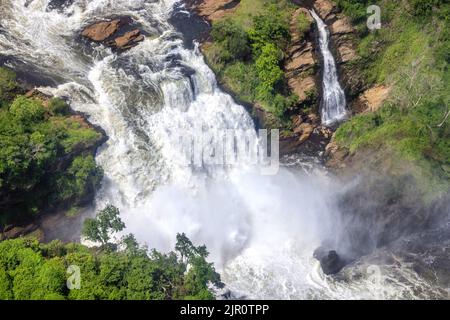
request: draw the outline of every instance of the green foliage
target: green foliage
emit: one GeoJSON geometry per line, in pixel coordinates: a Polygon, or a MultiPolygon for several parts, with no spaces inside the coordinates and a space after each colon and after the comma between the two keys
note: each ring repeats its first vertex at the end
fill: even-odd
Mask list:
{"type": "Polygon", "coordinates": [[[240,100],[250,103],[256,101],[257,95],[255,88],[258,88],[259,82],[258,73],[253,63],[247,63],[239,61],[234,63],[227,66],[223,72],[223,78],[228,87],[239,96],[240,100]]]}
{"type": "Polygon", "coordinates": [[[283,52],[290,40],[289,20],[294,9],[288,1],[256,0],[251,5],[249,1],[241,1],[234,15],[230,18],[215,23],[212,32],[214,43],[206,47],[206,56],[209,63],[216,72],[226,87],[234,92],[240,100],[249,103],[258,104],[277,117],[283,117],[286,111],[294,104],[294,96],[289,95],[281,66],[283,58],[283,52]],[[250,8],[256,9],[252,12],[250,8]]]}
{"type": "Polygon", "coordinates": [[[1,108],[9,104],[14,98],[14,92],[17,90],[16,75],[13,71],[2,67],[0,67],[0,108],[1,108]]]}
{"type": "Polygon", "coordinates": [[[68,115],[70,110],[68,104],[63,100],[59,98],[53,98],[49,100],[48,104],[48,108],[51,114],[54,115],[68,115]]]}
{"type": "MultiPolygon", "coordinates": [[[[405,174],[412,175],[425,200],[430,200],[450,191],[450,174],[447,169],[450,162],[450,136],[449,119],[444,121],[450,101],[450,73],[448,68],[450,40],[449,34],[450,26],[448,15],[450,4],[439,0],[433,1],[407,0],[395,5],[385,0],[374,2],[390,14],[384,16],[383,29],[368,33],[362,33],[358,51],[361,59],[355,63],[358,70],[363,70],[368,84],[383,83],[391,88],[389,99],[381,109],[374,113],[361,115],[352,118],[336,131],[336,142],[349,149],[352,154],[376,149],[386,160],[395,158],[395,163],[403,163],[402,167],[395,167],[395,171],[408,170],[405,174]]],[[[364,1],[337,1],[348,15],[350,8],[364,1]]]]}
{"type": "Polygon", "coordinates": [[[43,120],[45,109],[39,101],[27,98],[24,96],[20,96],[15,99],[10,108],[10,113],[18,120],[26,125],[30,125],[34,122],[37,122],[43,120]]]}
{"type": "Polygon", "coordinates": [[[222,62],[228,62],[236,60],[240,60],[245,59],[249,55],[251,51],[249,43],[249,39],[247,34],[245,30],[239,25],[229,19],[225,19],[214,23],[211,34],[215,42],[219,44],[221,49],[221,55],[219,59],[222,62]]]}
{"type": "Polygon", "coordinates": [[[118,232],[123,230],[125,226],[120,217],[120,213],[118,209],[112,205],[108,205],[104,210],[99,211],[94,219],[89,218],[84,221],[83,234],[86,238],[92,241],[96,242],[100,242],[104,245],[108,243],[110,239],[110,234],[113,233],[118,232]]]}
{"type": "Polygon", "coordinates": [[[311,23],[306,14],[302,10],[297,17],[297,22],[296,20],[298,32],[303,35],[304,34],[308,31],[309,31],[311,27],[311,23]]]}
{"type": "Polygon", "coordinates": [[[58,193],[54,195],[54,201],[63,201],[72,200],[76,202],[76,199],[81,199],[88,193],[94,192],[100,185],[103,175],[103,170],[95,164],[95,160],[91,154],[87,156],[80,156],[75,158],[69,168],[63,173],[57,176],[54,183],[56,189],[58,193]]]}
{"type": "Polygon", "coordinates": [[[19,300],[40,299],[56,300],[67,299],[73,300],[96,299],[123,300],[128,299],[138,300],[197,299],[214,299],[213,295],[208,288],[209,283],[218,284],[220,279],[213,266],[205,260],[208,254],[204,246],[196,247],[183,235],[178,235],[177,247],[183,248],[185,254],[189,253],[189,259],[179,259],[180,253],[172,252],[165,254],[152,250],[150,254],[143,248],[134,243],[131,250],[128,246],[123,250],[100,250],[96,248],[90,249],[80,244],[73,243],[65,245],[59,241],[55,241],[48,244],[40,244],[34,240],[24,239],[6,240],[0,243],[0,299],[14,299],[19,300]],[[66,286],[66,281],[70,275],[65,272],[70,265],[77,265],[80,269],[80,288],[69,290],[66,286]]]}
{"type": "Polygon", "coordinates": [[[0,300],[9,300],[13,298],[11,278],[4,268],[0,267],[0,300]]]}
{"type": "Polygon", "coordinates": [[[437,10],[438,10],[440,6],[446,3],[446,1],[444,0],[408,0],[410,7],[411,13],[416,16],[427,16],[431,14],[433,10],[433,8],[437,10]]]}
{"type": "Polygon", "coordinates": [[[258,57],[255,62],[255,66],[258,73],[258,77],[260,81],[258,89],[259,94],[271,93],[275,92],[275,87],[284,79],[284,74],[279,65],[282,53],[280,51],[275,45],[271,43],[266,43],[261,49],[260,55],[258,57]]]}
{"type": "Polygon", "coordinates": [[[254,18],[253,28],[249,30],[249,36],[251,40],[255,55],[259,55],[263,48],[268,44],[274,44],[277,48],[281,50],[285,49],[290,40],[289,20],[283,11],[278,10],[277,6],[275,4],[268,6],[267,10],[262,14],[258,15],[254,18]]]}
{"type": "Polygon", "coordinates": [[[0,198],[11,199],[0,203],[0,224],[5,224],[30,214],[38,213],[43,207],[56,206],[65,200],[72,200],[76,204],[83,201],[86,194],[92,194],[102,178],[102,170],[95,165],[93,157],[89,155],[90,151],[101,139],[102,135],[89,127],[77,117],[62,116],[69,113],[67,104],[60,99],[54,98],[43,104],[39,99],[22,96],[15,96],[18,91],[17,85],[14,81],[14,73],[0,68],[0,84],[3,95],[9,97],[0,99],[8,102],[9,107],[0,109],[0,198]]]}
{"type": "Polygon", "coordinates": [[[353,23],[359,23],[364,21],[367,19],[367,15],[366,10],[368,6],[373,3],[368,3],[368,1],[366,0],[336,0],[336,3],[341,10],[345,13],[345,15],[349,17],[353,23]]]}

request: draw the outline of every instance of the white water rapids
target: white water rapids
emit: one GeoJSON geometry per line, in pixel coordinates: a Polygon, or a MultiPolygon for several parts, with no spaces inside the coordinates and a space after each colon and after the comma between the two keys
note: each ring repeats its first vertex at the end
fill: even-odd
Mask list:
{"type": "Polygon", "coordinates": [[[323,60],[323,78],[322,82],[323,88],[323,97],[321,115],[323,123],[328,125],[345,118],[346,114],[346,101],[345,94],[340,85],[338,79],[338,74],[335,60],[330,50],[329,40],[330,36],[328,31],[327,26],[314,10],[310,11],[317,24],[319,35],[319,42],[321,53],[323,60]]]}
{"type": "MultiPolygon", "coordinates": [[[[68,1],[66,6],[50,9],[48,0],[0,0],[0,55],[15,58],[9,65],[32,66],[43,74],[58,77],[59,86],[41,88],[54,95],[67,97],[74,109],[86,113],[91,121],[104,129],[110,139],[99,151],[96,160],[104,168],[105,176],[102,188],[96,198],[96,208],[102,208],[107,202],[117,206],[127,227],[126,233],[134,233],[139,241],[157,249],[166,251],[174,249],[176,232],[184,232],[197,244],[206,244],[227,288],[237,295],[253,298],[290,299],[400,298],[406,293],[411,297],[408,287],[396,280],[384,281],[389,277],[384,275],[375,282],[368,277],[359,278],[350,283],[324,276],[312,254],[321,241],[338,227],[338,214],[334,201],[334,190],[342,189],[319,168],[308,170],[282,167],[276,176],[261,176],[258,168],[242,163],[227,169],[217,166],[194,168],[178,164],[180,155],[169,138],[182,128],[187,133],[196,125],[202,125],[208,130],[219,133],[222,129],[240,129],[254,131],[252,121],[245,109],[218,88],[215,77],[198,50],[185,49],[181,36],[168,21],[176,1],[172,0],[80,0],[68,1]],[[79,39],[80,29],[94,21],[112,16],[131,16],[150,36],[135,48],[119,55],[100,45],[88,46],[79,39]]],[[[326,119],[335,119],[337,114],[326,112],[326,119]]],[[[402,279],[414,279],[405,270],[402,279]]],[[[337,103],[344,104],[338,92],[337,103]]]]}

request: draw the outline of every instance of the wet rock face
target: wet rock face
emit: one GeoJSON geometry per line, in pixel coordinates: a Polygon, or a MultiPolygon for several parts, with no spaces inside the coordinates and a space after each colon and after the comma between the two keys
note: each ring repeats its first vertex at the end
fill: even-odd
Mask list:
{"type": "Polygon", "coordinates": [[[94,23],[85,28],[81,33],[81,36],[91,41],[102,43],[114,49],[125,50],[132,48],[145,39],[145,36],[139,28],[128,29],[133,26],[133,20],[128,17],[124,17],[107,21],[103,21],[94,23]]]}
{"type": "Polygon", "coordinates": [[[136,45],[140,42],[144,40],[144,35],[141,34],[140,30],[136,29],[134,30],[126,33],[122,36],[119,37],[114,40],[114,44],[117,48],[125,50],[130,48],[136,45]]]}
{"type": "Polygon", "coordinates": [[[110,37],[116,32],[118,31],[121,23],[121,19],[115,19],[115,20],[96,23],[87,27],[87,28],[82,31],[82,36],[87,38],[93,41],[100,42],[105,40],[110,37]]]}
{"type": "Polygon", "coordinates": [[[344,268],[347,262],[342,258],[338,254],[335,250],[328,250],[323,247],[319,247],[314,253],[314,258],[320,261],[321,267],[325,275],[331,275],[336,274],[344,268]]]}

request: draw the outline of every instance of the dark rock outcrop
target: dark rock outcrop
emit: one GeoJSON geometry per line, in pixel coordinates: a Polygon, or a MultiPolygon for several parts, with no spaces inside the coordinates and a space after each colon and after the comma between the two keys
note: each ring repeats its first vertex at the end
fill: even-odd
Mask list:
{"type": "Polygon", "coordinates": [[[319,261],[324,274],[329,275],[333,275],[338,273],[346,266],[346,261],[340,256],[339,256],[335,250],[328,250],[323,247],[318,247],[320,248],[316,249],[313,255],[315,259],[319,261]]]}

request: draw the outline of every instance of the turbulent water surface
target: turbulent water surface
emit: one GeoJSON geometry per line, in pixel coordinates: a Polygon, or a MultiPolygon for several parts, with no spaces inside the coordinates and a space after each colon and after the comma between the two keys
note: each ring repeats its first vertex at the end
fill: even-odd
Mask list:
{"type": "MultiPolygon", "coordinates": [[[[128,232],[134,233],[139,241],[161,250],[173,250],[176,232],[184,232],[197,244],[206,244],[226,285],[235,295],[253,298],[331,298],[391,298],[414,297],[417,292],[409,290],[413,283],[422,297],[434,294],[428,285],[406,268],[399,268],[396,275],[385,275],[387,269],[380,266],[375,278],[367,265],[360,268],[360,276],[346,281],[324,276],[312,255],[314,249],[339,226],[339,213],[334,202],[334,190],[340,189],[319,166],[307,163],[282,167],[277,175],[265,176],[255,167],[244,162],[230,167],[207,165],[193,167],[184,165],[180,151],[174,147],[172,136],[191,134],[195,128],[219,134],[225,129],[243,129],[256,137],[252,120],[244,109],[218,88],[214,75],[195,46],[189,47],[169,21],[174,13],[175,0],[93,0],[54,1],[44,0],[0,0],[0,54],[10,67],[49,79],[56,84],[40,88],[49,93],[68,98],[73,108],[89,115],[90,121],[101,126],[110,138],[99,151],[96,161],[105,169],[105,179],[96,200],[96,208],[102,208],[107,202],[119,207],[128,232]],[[119,55],[101,45],[92,45],[79,38],[80,29],[96,20],[113,16],[131,16],[149,35],[139,46],[119,55]]],[[[325,96],[340,107],[336,112],[325,111],[325,121],[337,119],[343,114],[344,98],[335,81],[325,88],[325,96]]],[[[333,59],[325,56],[325,70],[336,72],[333,59]]],[[[179,4],[176,15],[187,14],[179,4]]]]}

